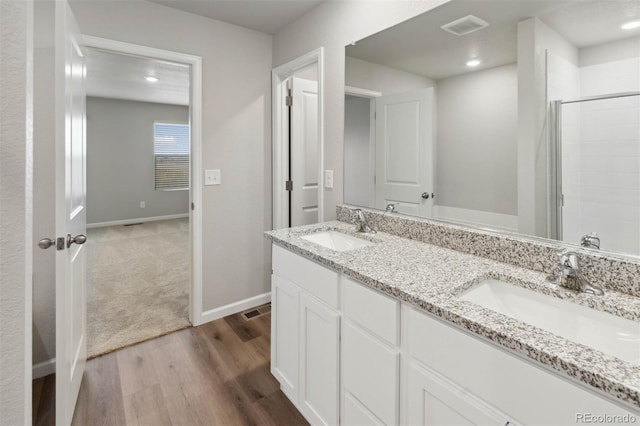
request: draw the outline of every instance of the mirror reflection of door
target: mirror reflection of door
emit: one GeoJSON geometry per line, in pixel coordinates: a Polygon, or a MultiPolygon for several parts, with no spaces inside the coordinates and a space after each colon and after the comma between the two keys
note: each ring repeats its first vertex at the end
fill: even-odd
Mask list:
{"type": "Polygon", "coordinates": [[[432,121],[433,107],[433,87],[404,93],[383,96],[376,99],[376,166],[375,207],[384,210],[388,204],[394,204],[396,212],[429,217],[433,208],[433,125],[432,121]]]}
{"type": "Polygon", "coordinates": [[[290,80],[291,103],[290,108],[290,138],[289,179],[291,183],[289,193],[290,207],[289,226],[297,226],[318,223],[318,97],[317,82],[306,78],[295,77],[290,80]]]}

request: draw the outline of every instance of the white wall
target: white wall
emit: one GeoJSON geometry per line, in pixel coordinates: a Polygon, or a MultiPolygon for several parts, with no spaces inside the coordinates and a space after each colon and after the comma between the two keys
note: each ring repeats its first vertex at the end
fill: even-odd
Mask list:
{"type": "Polygon", "coordinates": [[[189,198],[189,190],[173,190],[167,191],[155,190],[154,175],[155,162],[153,155],[153,126],[156,121],[163,122],[189,124],[189,108],[184,106],[91,97],[87,97],[87,222],[90,224],[182,214],[188,214],[189,198]],[[140,201],[145,201],[145,209],[140,208],[140,201]]]}
{"type": "Polygon", "coordinates": [[[365,0],[348,2],[324,2],[294,22],[284,27],[274,35],[273,52],[273,65],[278,66],[320,47],[325,48],[324,91],[325,99],[324,108],[325,130],[325,168],[334,170],[334,189],[325,190],[324,208],[325,220],[335,219],[335,206],[343,201],[343,166],[345,51],[346,45],[388,28],[446,2],[445,0],[383,1],[365,0]]]}
{"type": "Polygon", "coordinates": [[[0,423],[22,425],[31,424],[31,345],[32,329],[31,325],[32,309],[32,207],[33,147],[32,143],[33,115],[33,1],[1,1],[0,6],[0,221],[0,278],[0,423]]]}
{"type": "MultiPolygon", "coordinates": [[[[96,0],[72,2],[72,8],[83,33],[110,39],[201,56],[203,60],[203,152],[201,160],[203,169],[222,169],[222,185],[203,187],[203,312],[269,292],[270,244],[263,238],[263,231],[271,228],[271,205],[270,74],[272,59],[272,36],[147,2],[117,2],[96,0]]],[[[53,317],[54,299],[40,302],[50,312],[40,312],[35,321],[53,317]]],[[[52,266],[38,263],[34,271],[41,276],[53,275],[52,266]]],[[[35,220],[49,220],[53,207],[43,205],[35,220]]],[[[54,335],[41,333],[42,347],[54,348],[54,335]]],[[[42,293],[54,294],[49,290],[42,293]]]]}
{"type": "Polygon", "coordinates": [[[578,50],[536,17],[519,22],[518,27],[518,223],[520,233],[544,237],[548,236],[548,162],[547,137],[548,139],[546,92],[546,52],[549,51],[574,63],[578,64],[578,50]]]}
{"type": "Polygon", "coordinates": [[[383,95],[407,92],[422,88],[435,87],[435,81],[425,76],[414,74],[385,66],[350,57],[346,57],[345,62],[345,85],[358,88],[371,90],[379,92],[383,95]]]}
{"type": "Polygon", "coordinates": [[[451,207],[510,215],[517,215],[517,105],[518,76],[516,63],[438,80],[437,95],[436,182],[436,204],[451,207]]]}
{"type": "Polygon", "coordinates": [[[371,160],[372,150],[370,145],[371,139],[371,99],[352,96],[347,96],[345,102],[344,165],[344,203],[367,207],[373,207],[374,200],[370,199],[373,185],[373,165],[371,160]]]}

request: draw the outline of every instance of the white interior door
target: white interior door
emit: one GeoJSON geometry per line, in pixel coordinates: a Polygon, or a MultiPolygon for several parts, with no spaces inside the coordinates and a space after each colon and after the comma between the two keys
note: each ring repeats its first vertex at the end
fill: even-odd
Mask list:
{"type": "Polygon", "coordinates": [[[56,234],[57,238],[56,271],[56,425],[67,425],[71,423],[86,361],[86,280],[85,249],[83,244],[86,233],[86,212],[85,87],[85,60],[82,49],[82,38],[72,13],[66,1],[56,1],[55,17],[56,35],[55,79],[56,157],[56,234]]]}
{"type": "Polygon", "coordinates": [[[425,217],[431,217],[433,206],[433,104],[434,94],[433,87],[405,93],[376,97],[376,208],[383,209],[390,203],[395,203],[397,212],[425,217]]]}
{"type": "Polygon", "coordinates": [[[292,82],[291,129],[291,146],[290,153],[291,159],[290,178],[292,182],[291,199],[291,226],[296,226],[318,223],[318,97],[317,82],[293,77],[292,82]]]}

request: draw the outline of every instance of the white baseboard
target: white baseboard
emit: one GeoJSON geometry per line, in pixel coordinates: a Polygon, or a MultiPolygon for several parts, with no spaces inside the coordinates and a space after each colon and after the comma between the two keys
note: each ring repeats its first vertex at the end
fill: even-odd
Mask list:
{"type": "Polygon", "coordinates": [[[176,219],[189,217],[189,212],[184,214],[179,214],[160,216],[129,219],[113,221],[93,223],[87,225],[87,229],[105,227],[109,226],[124,225],[156,221],[176,219]]]}
{"type": "Polygon", "coordinates": [[[55,373],[56,363],[55,358],[33,365],[32,370],[32,379],[37,379],[55,373]]]}
{"type": "Polygon", "coordinates": [[[514,232],[518,232],[518,217],[515,215],[509,215],[490,212],[467,209],[438,205],[434,206],[434,217],[440,219],[472,225],[486,227],[514,232]]]}
{"type": "Polygon", "coordinates": [[[224,306],[203,312],[201,317],[201,321],[199,325],[219,319],[251,308],[265,304],[271,301],[271,293],[270,292],[249,298],[224,306]]]}

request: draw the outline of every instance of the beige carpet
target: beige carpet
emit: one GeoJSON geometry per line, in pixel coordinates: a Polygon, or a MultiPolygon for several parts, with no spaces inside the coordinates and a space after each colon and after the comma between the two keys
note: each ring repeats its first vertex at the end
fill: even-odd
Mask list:
{"type": "Polygon", "coordinates": [[[88,357],[93,357],[189,326],[188,315],[189,291],[189,251],[188,218],[152,222],[128,226],[117,226],[89,229],[87,246],[88,300],[87,313],[88,341],[88,357]]]}

